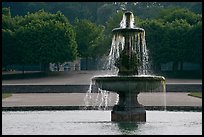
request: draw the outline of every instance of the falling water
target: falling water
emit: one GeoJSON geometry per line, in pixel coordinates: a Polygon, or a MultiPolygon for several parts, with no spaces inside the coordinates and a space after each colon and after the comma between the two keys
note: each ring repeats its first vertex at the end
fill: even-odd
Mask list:
{"type": "Polygon", "coordinates": [[[88,107],[89,105],[90,107],[90,100],[92,100],[92,95],[91,97],[92,91],[93,82],[91,80],[90,82],[89,89],[88,89],[84,98],[85,105],[84,109],[86,110],[88,107]]]}
{"type": "Polygon", "coordinates": [[[112,74],[110,75],[115,75],[117,74],[119,70],[115,65],[115,61],[118,57],[119,59],[120,53],[124,48],[124,41],[125,41],[123,36],[118,34],[117,34],[113,36],[112,41],[110,52],[108,58],[108,62],[106,66],[106,69],[111,71],[112,74]]]}
{"type": "Polygon", "coordinates": [[[101,99],[100,103],[98,107],[98,109],[101,109],[106,110],[108,106],[108,101],[109,91],[103,90],[99,88],[97,89],[100,91],[101,95],[101,99]]]}
{"type": "MultiPolygon", "coordinates": [[[[84,110],[87,110],[90,106],[94,108],[92,109],[103,110],[107,110],[109,105],[110,104],[112,100],[111,99],[110,92],[106,90],[102,90],[99,85],[99,87],[94,87],[95,85],[91,80],[89,87],[89,89],[88,89],[84,98],[85,105],[84,110]]],[[[117,101],[117,99],[115,103],[116,105],[117,101]]]]}
{"type": "Polygon", "coordinates": [[[166,81],[163,81],[162,84],[163,88],[164,100],[164,111],[168,110],[167,109],[166,104],[167,106],[166,101],[166,81]]]}
{"type": "MultiPolygon", "coordinates": [[[[141,63],[141,65],[138,69],[139,76],[140,75],[145,75],[149,74],[148,70],[150,70],[150,66],[148,64],[148,51],[146,47],[145,32],[143,29],[135,27],[134,24],[134,18],[133,14],[131,14],[130,21],[130,27],[128,27],[137,30],[137,29],[141,31],[138,31],[130,32],[131,37],[129,42],[132,48],[132,51],[136,53],[138,53],[138,57],[141,63]]],[[[114,33],[112,40],[111,48],[109,53],[108,60],[105,66],[106,66],[105,69],[110,70],[112,74],[110,75],[115,75],[118,73],[119,69],[115,66],[115,62],[120,56],[121,51],[124,49],[125,41],[125,37],[120,33],[122,32],[116,32],[118,33],[114,33]]],[[[124,14],[121,22],[120,23],[120,28],[118,29],[124,29],[126,26],[126,17],[124,14]]]]}

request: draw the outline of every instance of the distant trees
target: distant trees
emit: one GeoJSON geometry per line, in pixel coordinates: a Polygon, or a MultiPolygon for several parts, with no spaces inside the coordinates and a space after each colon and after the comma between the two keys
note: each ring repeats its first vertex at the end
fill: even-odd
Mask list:
{"type": "Polygon", "coordinates": [[[17,3],[13,2],[3,2],[3,7],[11,5],[11,12],[9,8],[2,8],[2,42],[3,52],[2,57],[3,66],[6,66],[14,64],[36,63],[45,64],[53,62],[54,63],[60,63],[66,61],[73,61],[76,57],[97,59],[108,53],[110,49],[112,37],[112,29],[118,27],[123,15],[123,9],[131,10],[134,13],[136,26],[144,28],[146,32],[146,40],[150,58],[156,69],[160,69],[161,64],[171,62],[173,62],[174,71],[182,70],[183,62],[200,63],[201,67],[201,56],[202,16],[200,7],[202,7],[200,2],[183,3],[177,2],[48,2],[50,3],[42,2],[37,3],[33,2],[21,2],[17,3]],[[181,7],[191,9],[189,10],[179,8],[181,7]],[[178,8],[168,8],[176,6],[178,8]],[[16,10],[20,8],[23,10],[16,10]],[[38,10],[43,8],[45,10],[38,10]],[[62,12],[56,12],[60,10],[62,12]]]}
{"type": "Polygon", "coordinates": [[[200,50],[202,46],[201,45],[201,32],[202,28],[201,23],[202,19],[201,16],[189,11],[190,10],[180,9],[174,9],[176,8],[168,10],[164,10],[161,14],[157,19],[147,20],[146,20],[139,24],[146,30],[146,39],[148,43],[147,45],[150,52],[150,56],[155,65],[155,66],[159,67],[163,63],[173,62],[173,71],[177,72],[179,67],[182,72],[183,68],[183,63],[186,62],[196,62],[201,64],[201,52],[200,50]],[[192,51],[192,49],[196,49],[197,50],[192,51]]]}
{"type": "Polygon", "coordinates": [[[14,64],[18,62],[18,59],[19,55],[17,51],[19,50],[17,50],[16,41],[14,36],[14,32],[13,32],[10,30],[6,29],[2,29],[2,66],[6,68],[9,64],[10,65],[14,64]]]}
{"type": "Polygon", "coordinates": [[[2,11],[2,65],[5,67],[12,64],[16,63],[18,60],[17,47],[16,45],[15,34],[14,32],[17,25],[17,22],[11,17],[10,8],[3,8],[2,11]]]}
{"type": "Polygon", "coordinates": [[[197,14],[202,14],[202,2],[2,2],[2,7],[11,7],[12,9],[12,15],[16,16],[17,15],[26,15],[28,11],[31,12],[36,12],[41,9],[44,9],[46,12],[55,13],[60,10],[69,20],[71,24],[74,23],[75,18],[82,19],[87,19],[95,23],[105,25],[105,22],[109,19],[106,17],[112,16],[112,14],[116,12],[118,10],[126,9],[131,11],[137,16],[140,18],[145,19],[151,19],[156,17],[162,9],[166,9],[174,7],[181,8],[185,8],[196,13],[197,14]]]}
{"type": "Polygon", "coordinates": [[[105,24],[112,15],[113,17],[113,14],[115,14],[117,9],[116,8],[112,3],[108,3],[106,4],[105,4],[101,6],[97,9],[97,18],[96,22],[99,24],[105,24]]]}
{"type": "MultiPolygon", "coordinates": [[[[12,54],[7,54],[3,53],[4,57],[3,58],[4,65],[15,63],[22,64],[40,64],[43,66],[43,70],[47,71],[49,63],[61,63],[67,61],[72,61],[76,58],[77,54],[77,44],[75,40],[76,35],[72,27],[69,23],[67,19],[62,13],[58,12],[55,14],[51,14],[41,10],[31,14],[29,13],[23,17],[17,17],[13,19],[16,20],[18,28],[17,28],[12,31],[8,29],[4,29],[7,23],[3,26],[3,44],[4,52],[12,52],[12,54]],[[10,56],[15,56],[17,58],[15,62],[10,60],[12,60],[10,56]]],[[[3,19],[6,20],[8,19],[3,19]]]]}
{"type": "Polygon", "coordinates": [[[103,38],[104,38],[103,34],[104,30],[104,26],[98,25],[100,26],[98,26],[90,21],[88,20],[80,20],[76,19],[74,25],[74,26],[76,33],[76,39],[78,46],[79,56],[86,59],[86,70],[87,68],[88,58],[92,58],[93,59],[102,56],[103,53],[104,55],[103,48],[103,38]]]}

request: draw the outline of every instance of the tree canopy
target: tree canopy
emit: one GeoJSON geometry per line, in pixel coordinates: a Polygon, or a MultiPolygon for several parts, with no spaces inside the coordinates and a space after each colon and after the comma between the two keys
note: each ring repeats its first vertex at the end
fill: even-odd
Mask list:
{"type": "MultiPolygon", "coordinates": [[[[77,56],[77,44],[75,40],[76,34],[72,27],[69,23],[67,19],[62,13],[58,12],[55,14],[48,13],[41,10],[34,13],[29,13],[23,17],[16,17],[18,29],[13,30],[13,34],[5,29],[4,30],[4,39],[3,46],[5,47],[5,51],[8,47],[12,51],[11,44],[7,43],[6,39],[10,39],[11,36],[14,36],[12,42],[15,42],[15,45],[12,44],[12,46],[16,48],[16,53],[19,59],[14,63],[31,64],[35,63],[38,64],[61,63],[67,61],[73,61],[77,56]]],[[[5,56],[11,56],[6,54],[5,56]]]]}
{"type": "Polygon", "coordinates": [[[201,53],[199,49],[201,49],[201,32],[202,28],[201,23],[202,19],[201,16],[189,11],[190,10],[179,9],[174,9],[176,8],[172,9],[164,10],[157,19],[147,20],[146,20],[139,24],[146,30],[146,39],[148,43],[147,45],[150,52],[150,56],[154,63],[156,64],[160,64],[164,63],[173,62],[174,68],[178,68],[178,63],[189,62],[200,62],[201,64],[201,59],[200,57],[201,53]],[[195,48],[196,46],[196,50],[192,51],[191,50],[195,48]],[[194,32],[194,34],[191,33],[194,32]],[[197,56],[194,55],[197,54],[197,56]]]}
{"type": "Polygon", "coordinates": [[[112,36],[112,30],[119,26],[123,14],[126,9],[132,11],[135,16],[135,25],[138,27],[144,28],[146,36],[147,47],[149,51],[150,59],[156,67],[164,63],[173,62],[174,68],[178,68],[178,63],[182,64],[183,62],[202,63],[201,59],[202,23],[202,2],[2,2],[2,23],[3,65],[7,65],[17,63],[49,63],[54,62],[59,63],[65,61],[73,61],[76,57],[89,58],[100,58],[105,54],[107,55],[110,48],[112,36]]]}

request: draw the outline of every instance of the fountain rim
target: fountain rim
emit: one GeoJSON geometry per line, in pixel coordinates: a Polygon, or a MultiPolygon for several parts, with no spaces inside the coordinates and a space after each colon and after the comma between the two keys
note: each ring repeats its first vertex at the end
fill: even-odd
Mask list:
{"type": "Polygon", "coordinates": [[[128,81],[126,82],[135,81],[165,81],[165,78],[163,76],[147,75],[130,75],[132,76],[126,75],[119,75],[115,76],[116,75],[112,76],[94,76],[92,79],[92,81],[128,81]]]}

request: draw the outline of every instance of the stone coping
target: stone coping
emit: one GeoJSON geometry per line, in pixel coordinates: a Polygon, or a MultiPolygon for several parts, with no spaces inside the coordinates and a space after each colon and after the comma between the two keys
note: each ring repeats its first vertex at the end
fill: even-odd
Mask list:
{"type": "MultiPolygon", "coordinates": [[[[11,84],[5,84],[7,85],[2,85],[2,93],[86,93],[88,90],[90,85],[31,85],[25,84],[27,85],[21,84],[15,84],[17,85],[11,84]]],[[[166,92],[191,92],[198,91],[202,92],[202,84],[166,84],[166,92]]]]}
{"type": "MultiPolygon", "coordinates": [[[[113,106],[109,106],[105,108],[103,107],[99,108],[94,106],[17,106],[13,107],[2,107],[2,111],[54,111],[71,110],[112,110],[113,106]]],[[[202,112],[202,106],[166,106],[166,111],[191,111],[202,112]]],[[[164,108],[164,106],[144,106],[145,108],[145,110],[151,110],[149,111],[158,110],[165,111],[164,108]]]]}

